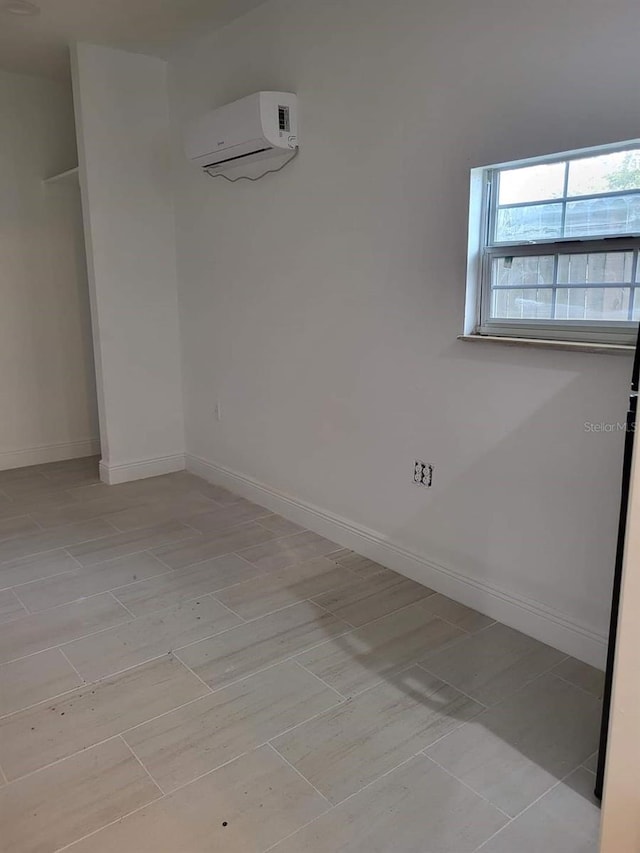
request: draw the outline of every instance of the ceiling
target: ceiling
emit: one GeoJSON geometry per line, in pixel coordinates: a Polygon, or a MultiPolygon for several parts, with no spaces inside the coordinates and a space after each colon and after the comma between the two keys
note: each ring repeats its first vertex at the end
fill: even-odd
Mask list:
{"type": "Polygon", "coordinates": [[[35,0],[41,11],[38,16],[15,16],[4,11],[5,0],[0,0],[0,69],[17,72],[63,78],[69,74],[69,44],[78,41],[106,44],[161,56],[166,55],[172,43],[199,30],[203,26],[214,28],[225,24],[260,4],[264,0],[35,0]]]}

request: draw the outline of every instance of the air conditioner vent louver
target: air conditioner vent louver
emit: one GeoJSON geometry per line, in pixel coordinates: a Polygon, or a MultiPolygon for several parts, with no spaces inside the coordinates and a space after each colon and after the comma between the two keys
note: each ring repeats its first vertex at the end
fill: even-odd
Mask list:
{"type": "Polygon", "coordinates": [[[257,154],[263,153],[272,150],[272,146],[268,146],[247,153],[238,155],[213,162],[207,165],[203,166],[204,169],[208,169],[221,166],[226,163],[230,163],[234,161],[240,161],[250,157],[253,157],[257,154]]]}

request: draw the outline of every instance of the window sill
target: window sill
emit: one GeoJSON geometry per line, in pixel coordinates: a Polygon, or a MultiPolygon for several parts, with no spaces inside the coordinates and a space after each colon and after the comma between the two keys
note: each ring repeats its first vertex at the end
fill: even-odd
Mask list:
{"type": "Polygon", "coordinates": [[[494,336],[475,334],[459,335],[458,340],[469,342],[480,342],[513,346],[518,346],[579,352],[624,355],[634,355],[634,346],[608,343],[588,343],[584,342],[530,338],[494,336]]]}

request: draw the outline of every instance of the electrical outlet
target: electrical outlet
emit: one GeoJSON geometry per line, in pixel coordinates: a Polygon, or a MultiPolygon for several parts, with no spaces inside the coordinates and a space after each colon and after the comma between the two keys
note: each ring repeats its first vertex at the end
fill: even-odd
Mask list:
{"type": "Polygon", "coordinates": [[[432,486],[434,466],[421,460],[415,460],[414,465],[414,469],[413,480],[415,484],[429,488],[432,486]]]}

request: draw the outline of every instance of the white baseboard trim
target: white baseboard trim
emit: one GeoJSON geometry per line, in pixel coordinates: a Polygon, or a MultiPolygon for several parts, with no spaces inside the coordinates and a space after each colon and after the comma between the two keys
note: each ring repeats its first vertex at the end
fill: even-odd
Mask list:
{"type": "Polygon", "coordinates": [[[0,470],[5,470],[22,467],[96,455],[100,453],[100,442],[98,438],[52,444],[0,452],[0,470]]]}
{"type": "Polygon", "coordinates": [[[223,486],[299,524],[435,590],[484,614],[596,667],[604,668],[607,642],[606,637],[540,603],[513,595],[411,551],[377,532],[320,508],[285,494],[250,477],[191,454],[186,454],[186,469],[209,481],[223,486]]]}
{"type": "Polygon", "coordinates": [[[169,456],[143,460],[122,464],[108,465],[104,461],[100,461],[100,478],[104,483],[111,485],[177,472],[185,469],[185,454],[176,454],[169,456]]]}

